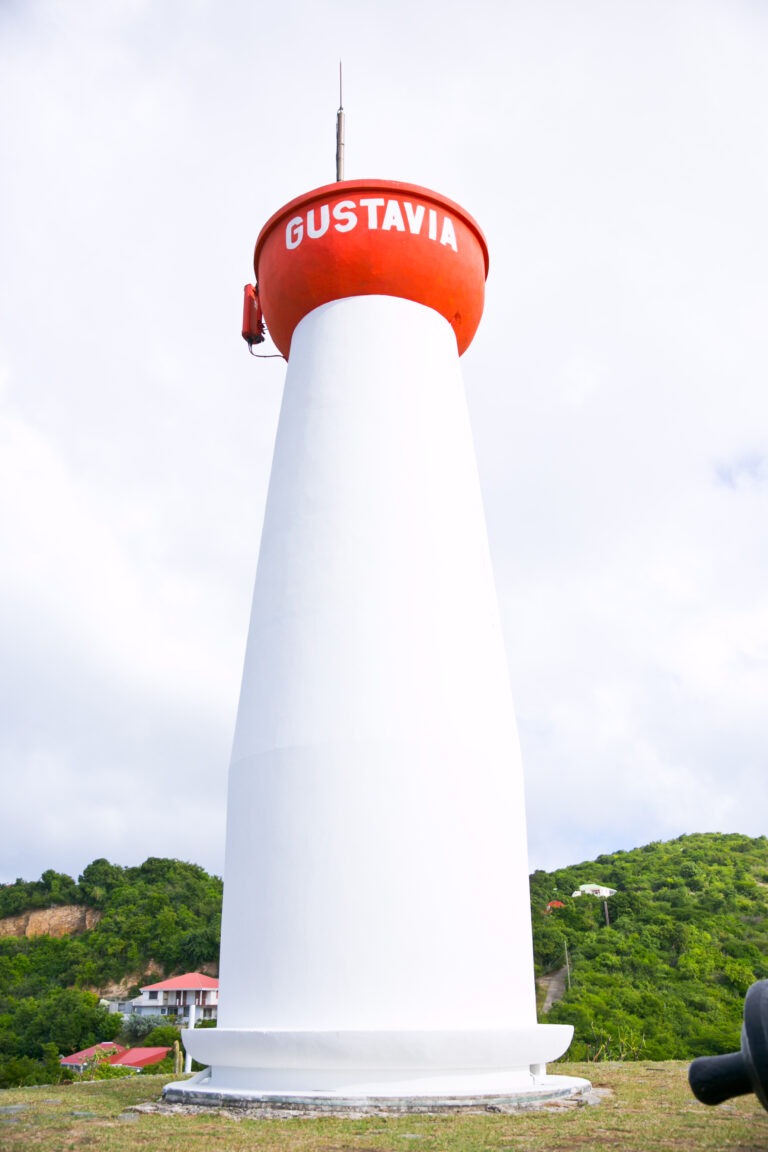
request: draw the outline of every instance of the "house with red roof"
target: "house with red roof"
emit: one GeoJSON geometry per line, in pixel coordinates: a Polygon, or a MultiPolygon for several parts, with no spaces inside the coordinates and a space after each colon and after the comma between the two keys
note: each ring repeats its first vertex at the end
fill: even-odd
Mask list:
{"type": "Polygon", "coordinates": [[[566,905],[561,900],[554,899],[548,903],[545,910],[548,913],[556,909],[566,908],[566,905]]]}
{"type": "Polygon", "coordinates": [[[170,1047],[156,1046],[158,1047],[134,1047],[117,1054],[109,1060],[111,1064],[138,1070],[160,1063],[171,1050],[170,1047]]]}
{"type": "Polygon", "coordinates": [[[61,1058],[60,1061],[61,1065],[69,1068],[78,1073],[82,1072],[88,1062],[99,1056],[107,1056],[111,1061],[111,1057],[128,1051],[125,1047],[115,1042],[111,1041],[93,1045],[86,1049],[61,1058]]]}
{"type": "Polygon", "coordinates": [[[111,1064],[133,1069],[137,1071],[161,1062],[170,1051],[170,1047],[139,1047],[127,1048],[114,1042],[102,1042],[79,1052],[61,1058],[60,1064],[81,1074],[90,1062],[99,1057],[111,1064]]]}
{"type": "Polygon", "coordinates": [[[189,1017],[191,1005],[195,1008],[194,1016],[198,1019],[216,1019],[217,1014],[219,983],[218,979],[199,973],[188,973],[156,983],[141,987],[141,994],[132,1000],[131,1014],[189,1017]]]}

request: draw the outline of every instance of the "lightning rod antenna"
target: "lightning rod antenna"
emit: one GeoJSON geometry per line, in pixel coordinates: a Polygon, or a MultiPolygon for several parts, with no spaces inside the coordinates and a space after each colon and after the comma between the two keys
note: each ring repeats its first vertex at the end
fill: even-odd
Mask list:
{"type": "Polygon", "coordinates": [[[337,112],[336,133],[336,180],[341,182],[344,178],[344,118],[342,84],[342,63],[340,60],[339,65],[339,107],[337,112]]]}

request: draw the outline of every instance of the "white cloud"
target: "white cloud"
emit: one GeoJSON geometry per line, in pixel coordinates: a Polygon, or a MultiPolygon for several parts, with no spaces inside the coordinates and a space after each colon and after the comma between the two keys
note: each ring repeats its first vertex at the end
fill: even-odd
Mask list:
{"type": "Polygon", "coordinates": [[[0,365],[0,610],[3,622],[1,875],[35,875],[48,866],[75,871],[100,853],[126,862],[169,852],[221,869],[221,789],[232,732],[258,538],[283,372],[280,361],[251,361],[238,341],[240,294],[260,225],[292,195],[332,179],[338,57],[344,59],[348,173],[423,182],[461,201],[481,222],[492,252],[485,319],[464,364],[527,768],[532,863],[558,863],[706,826],[765,832],[768,812],[762,789],[768,638],[766,507],[768,300],[766,13],[758,5],[680,1],[639,5],[532,3],[399,7],[332,2],[319,11],[298,0],[281,6],[35,0],[0,14],[0,97],[12,113],[0,125],[0,365]],[[171,808],[146,807],[143,796],[159,785],[171,808]]]}

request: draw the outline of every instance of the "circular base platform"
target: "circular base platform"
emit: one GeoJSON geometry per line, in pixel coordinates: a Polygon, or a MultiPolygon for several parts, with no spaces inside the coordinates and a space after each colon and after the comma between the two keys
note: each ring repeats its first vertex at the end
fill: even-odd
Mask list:
{"type": "Polygon", "coordinates": [[[586,1080],[546,1075],[546,1065],[566,1051],[574,1030],[570,1025],[531,1025],[523,1027],[494,1029],[424,1030],[350,1030],[200,1029],[183,1034],[186,1051],[208,1067],[191,1079],[165,1086],[165,1102],[201,1105],[310,1110],[401,1111],[448,1111],[531,1107],[590,1090],[586,1080]]]}
{"type": "Polygon", "coordinates": [[[261,1091],[256,1087],[215,1083],[208,1068],[187,1080],[168,1084],[163,1091],[163,1102],[213,1108],[261,1109],[278,1113],[312,1113],[353,1112],[357,1114],[396,1113],[475,1112],[479,1111],[508,1112],[529,1110],[569,1100],[577,1102],[591,1093],[591,1082],[578,1077],[498,1073],[470,1077],[441,1076],[424,1080],[358,1085],[349,1090],[291,1092],[261,1091]]]}

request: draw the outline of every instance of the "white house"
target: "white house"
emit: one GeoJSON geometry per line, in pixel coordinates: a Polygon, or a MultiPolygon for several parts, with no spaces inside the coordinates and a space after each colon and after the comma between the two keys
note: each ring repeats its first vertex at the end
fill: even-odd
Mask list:
{"type": "Polygon", "coordinates": [[[183,1017],[188,1017],[190,1005],[196,1005],[196,1019],[216,1019],[217,1013],[219,983],[218,979],[199,973],[188,973],[140,988],[142,993],[132,1001],[131,1013],[139,1015],[157,1015],[183,1017]]]}
{"type": "Polygon", "coordinates": [[[582,884],[576,891],[572,893],[572,897],[579,897],[584,894],[588,894],[597,897],[605,899],[615,894],[617,890],[612,889],[608,887],[595,884],[582,884]]]}

